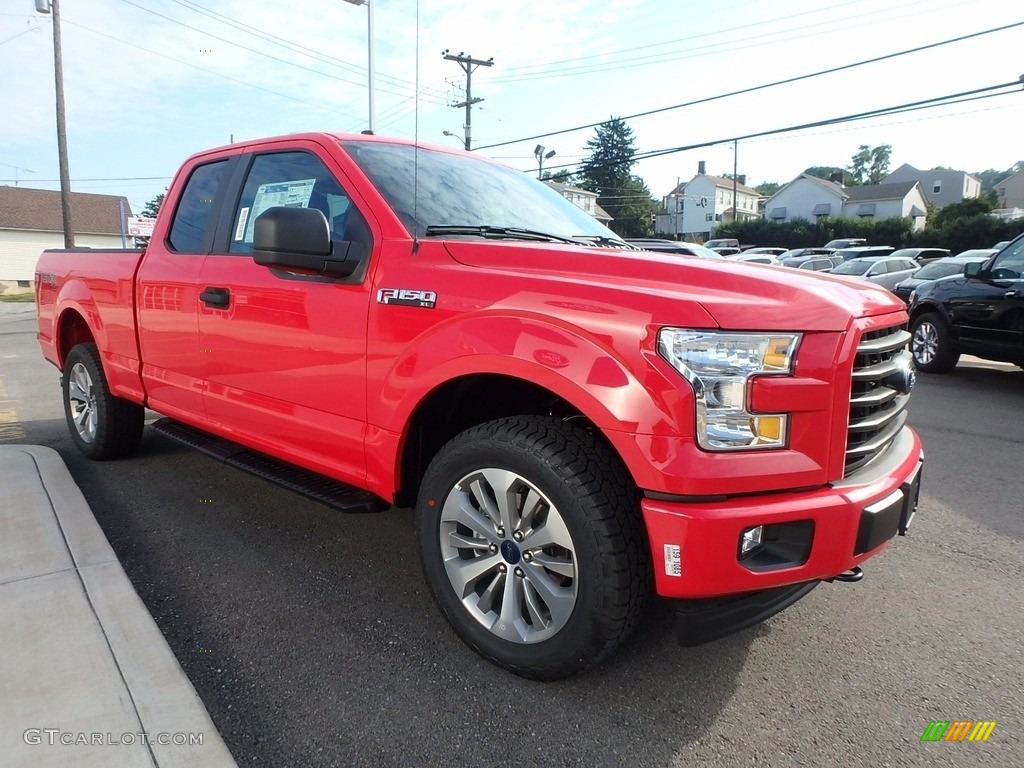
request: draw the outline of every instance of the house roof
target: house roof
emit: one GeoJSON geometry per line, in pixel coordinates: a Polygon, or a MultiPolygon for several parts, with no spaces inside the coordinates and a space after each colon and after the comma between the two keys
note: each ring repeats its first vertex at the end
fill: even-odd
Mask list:
{"type": "Polygon", "coordinates": [[[565,191],[582,194],[598,198],[598,193],[578,187],[547,179],[543,182],[561,193],[561,192],[565,191]]]}
{"type": "Polygon", "coordinates": [[[795,178],[781,187],[772,195],[768,199],[765,204],[766,209],[769,208],[774,200],[793,185],[802,180],[806,180],[820,186],[831,194],[838,196],[842,202],[847,198],[846,189],[837,183],[804,173],[795,178]]]}
{"type": "MultiPolygon", "coordinates": [[[[0,186],[0,228],[59,232],[63,231],[63,223],[60,191],[44,190],[21,187],[0,186]]],[[[72,225],[76,233],[101,234],[121,234],[121,229],[119,201],[123,199],[125,216],[133,216],[128,200],[121,196],[71,192],[72,225]]]]}
{"type": "Polygon", "coordinates": [[[953,177],[970,178],[980,183],[980,179],[973,174],[963,171],[952,169],[942,169],[936,168],[925,170],[919,169],[909,164],[904,163],[886,176],[882,183],[898,183],[885,181],[894,177],[902,178],[911,177],[918,181],[927,178],[936,177],[955,178],[953,177]]]}
{"type": "Polygon", "coordinates": [[[919,184],[915,181],[910,182],[888,183],[850,187],[845,188],[849,202],[864,202],[897,199],[904,199],[911,190],[919,184]]]}
{"type": "MultiPolygon", "coordinates": [[[[734,185],[734,180],[722,177],[714,176],[710,175],[706,175],[716,186],[732,190],[734,185]]],[[[760,196],[757,191],[743,184],[737,182],[736,185],[737,192],[742,192],[749,195],[760,196]]]]}
{"type": "MultiPolygon", "coordinates": [[[[688,181],[679,183],[667,196],[679,196],[685,194],[685,188],[696,179],[702,177],[712,181],[716,187],[727,189],[731,191],[733,188],[733,180],[722,177],[714,176],[706,174],[698,174],[688,181]]],[[[736,186],[737,191],[749,195],[760,197],[760,193],[756,190],[744,184],[737,183],[736,186]]]]}

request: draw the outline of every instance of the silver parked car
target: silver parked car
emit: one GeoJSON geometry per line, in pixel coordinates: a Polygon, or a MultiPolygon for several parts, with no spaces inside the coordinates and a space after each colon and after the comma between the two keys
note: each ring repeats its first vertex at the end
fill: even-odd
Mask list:
{"type": "Polygon", "coordinates": [[[918,270],[920,265],[914,260],[907,258],[888,256],[864,256],[845,261],[831,270],[829,274],[857,277],[891,290],[901,281],[918,270]]]}

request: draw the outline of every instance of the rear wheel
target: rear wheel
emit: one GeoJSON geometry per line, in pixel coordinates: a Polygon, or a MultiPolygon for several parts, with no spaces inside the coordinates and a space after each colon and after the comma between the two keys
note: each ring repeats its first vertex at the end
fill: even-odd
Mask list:
{"type": "Polygon", "coordinates": [[[72,438],[81,452],[90,458],[100,460],[119,458],[131,453],[140,441],[144,424],[144,410],[142,406],[112,395],[103,371],[96,345],[92,343],[82,343],[74,347],[67,355],[63,369],[62,386],[66,418],[72,438]]]}
{"type": "Polygon", "coordinates": [[[925,313],[915,319],[911,326],[911,351],[917,369],[929,373],[942,373],[953,370],[961,354],[953,349],[946,324],[937,313],[925,313]]]}
{"type": "Polygon", "coordinates": [[[551,418],[520,417],[494,421],[470,429],[450,441],[432,461],[423,480],[418,506],[418,524],[423,570],[437,602],[460,637],[480,654],[514,673],[537,679],[555,679],[572,675],[600,662],[616,649],[635,626],[649,591],[649,565],[639,513],[637,492],[620,461],[592,433],[551,418]]]}

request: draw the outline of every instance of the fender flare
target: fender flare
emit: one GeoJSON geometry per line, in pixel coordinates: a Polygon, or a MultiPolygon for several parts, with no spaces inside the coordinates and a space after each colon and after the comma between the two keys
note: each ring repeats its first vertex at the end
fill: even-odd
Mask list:
{"type": "MultiPolygon", "coordinates": [[[[638,443],[636,435],[686,436],[694,430],[687,418],[694,413],[692,390],[666,365],[652,364],[653,338],[644,344],[649,329],[640,329],[630,350],[618,352],[607,335],[598,337],[582,329],[538,315],[519,313],[458,318],[439,326],[403,350],[380,379],[379,400],[369,402],[369,423],[394,436],[391,456],[384,457],[383,465],[398,468],[414,413],[429,395],[440,387],[459,378],[491,373],[531,382],[571,404],[605,434],[638,482],[649,470],[650,460],[638,443]]],[[[618,336],[620,349],[627,337],[618,336]]]]}

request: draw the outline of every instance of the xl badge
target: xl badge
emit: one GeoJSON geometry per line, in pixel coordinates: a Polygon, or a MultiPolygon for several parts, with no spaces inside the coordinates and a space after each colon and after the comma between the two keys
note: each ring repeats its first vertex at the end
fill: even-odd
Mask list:
{"type": "Polygon", "coordinates": [[[427,308],[434,308],[436,303],[436,293],[432,291],[387,288],[379,290],[377,296],[378,303],[393,305],[427,308]]]}

